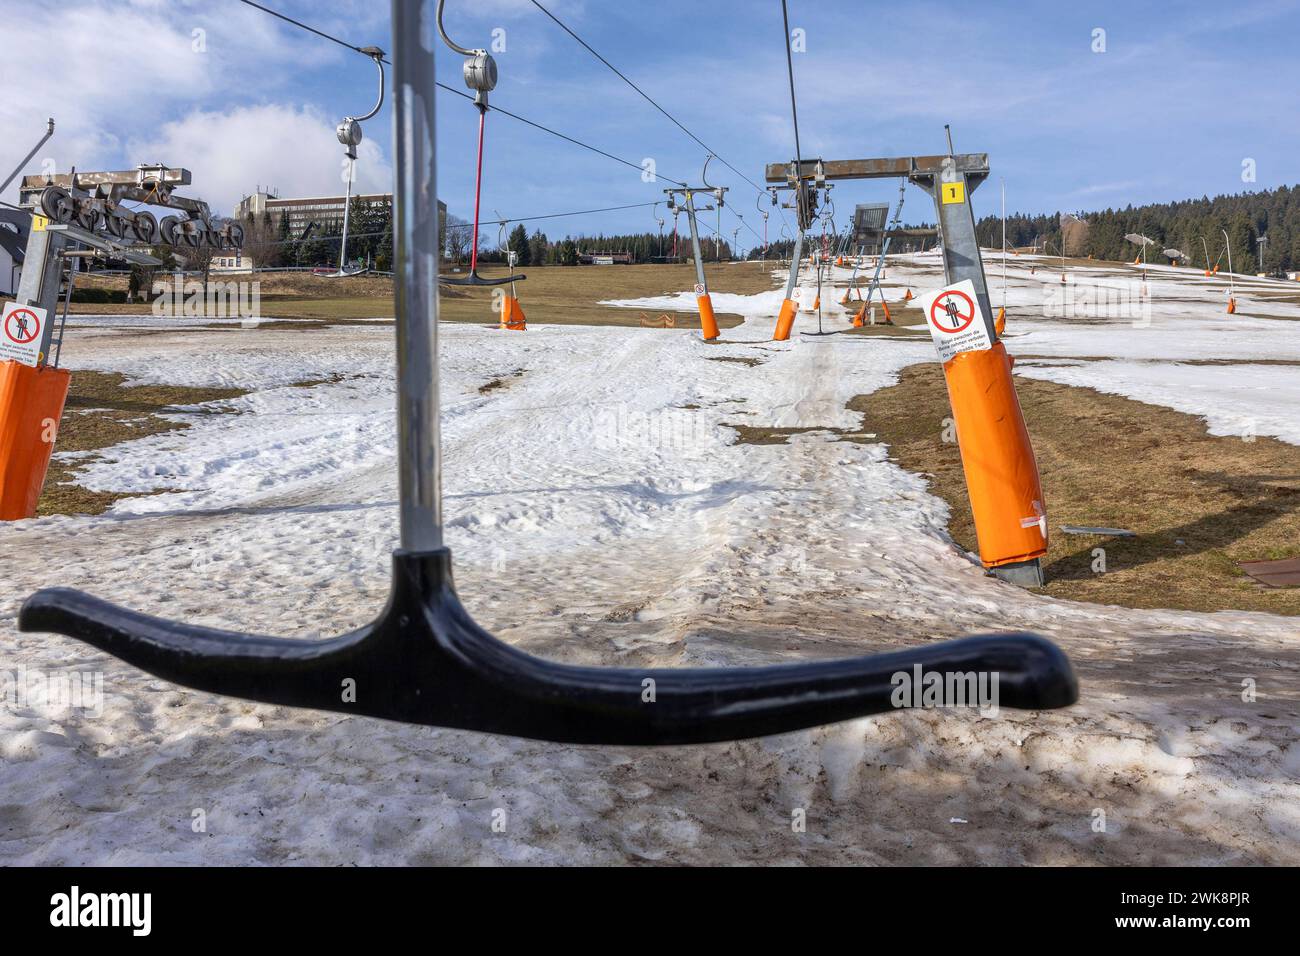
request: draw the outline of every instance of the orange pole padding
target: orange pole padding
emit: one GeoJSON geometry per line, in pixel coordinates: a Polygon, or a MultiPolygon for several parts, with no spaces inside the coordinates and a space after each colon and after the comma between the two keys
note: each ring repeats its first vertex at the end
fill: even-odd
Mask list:
{"type": "Polygon", "coordinates": [[[816,312],[820,307],[820,296],[816,296],[811,310],[816,312]]]}
{"type": "Polygon", "coordinates": [[[882,297],[881,304],[884,318],[883,320],[883,324],[893,325],[892,320],[887,303],[882,297]]]}
{"type": "Polygon", "coordinates": [[[1000,307],[994,323],[995,331],[999,336],[1004,332],[1006,323],[1006,316],[1005,307],[1000,307]]]}
{"type": "Polygon", "coordinates": [[[1236,306],[1235,299],[1230,297],[1228,301],[1227,310],[1227,314],[1235,314],[1236,310],[1236,306]]]}
{"type": "Polygon", "coordinates": [[[849,305],[850,299],[850,294],[847,287],[843,296],[840,301],[841,305],[845,306],[849,305]]]}
{"type": "Polygon", "coordinates": [[[713,311],[710,295],[706,293],[697,297],[697,302],[700,318],[702,334],[705,341],[717,339],[720,333],[713,311]]]}
{"type": "Polygon", "coordinates": [[[517,297],[506,294],[503,298],[501,313],[500,328],[508,330],[526,330],[526,317],[517,297]]]}
{"type": "Polygon", "coordinates": [[[70,383],[70,374],[67,370],[46,367],[34,368],[11,360],[0,363],[0,520],[14,520],[34,517],[45,479],[70,383]]]}
{"type": "Polygon", "coordinates": [[[783,302],[777,320],[773,338],[774,341],[785,341],[789,339],[794,322],[796,311],[796,306],[792,299],[786,298],[783,302]]]}
{"type": "Polygon", "coordinates": [[[1012,363],[1001,341],[990,349],[959,353],[943,365],[982,562],[986,568],[1030,560],[1047,554],[1047,528],[1044,500],[1036,461],[1012,378],[1012,363]]]}
{"type": "Polygon", "coordinates": [[[909,301],[914,297],[909,287],[905,290],[905,295],[902,300],[905,302],[909,301]]]}

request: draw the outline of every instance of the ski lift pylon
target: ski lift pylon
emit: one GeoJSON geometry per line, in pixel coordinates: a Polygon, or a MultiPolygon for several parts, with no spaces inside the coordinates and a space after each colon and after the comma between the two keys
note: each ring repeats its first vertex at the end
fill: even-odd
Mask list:
{"type": "Polygon", "coordinates": [[[397,344],[400,547],[393,555],[391,596],[374,623],[323,642],[250,635],[165,620],[123,609],[69,588],[44,589],[29,597],[18,614],[20,630],[62,632],[165,679],[196,689],[276,704],[567,743],[637,745],[702,743],[773,734],[896,709],[894,699],[898,673],[998,673],[999,707],[1041,709],[1067,706],[1077,700],[1077,683],[1068,658],[1053,642],[1029,633],[990,634],[857,658],[767,667],[618,669],[578,666],[537,658],[498,640],[470,619],[453,586],[451,556],[442,539],[438,364],[437,221],[431,210],[435,177],[434,56],[422,43],[422,3],[393,0],[396,163],[395,295],[397,344]]]}

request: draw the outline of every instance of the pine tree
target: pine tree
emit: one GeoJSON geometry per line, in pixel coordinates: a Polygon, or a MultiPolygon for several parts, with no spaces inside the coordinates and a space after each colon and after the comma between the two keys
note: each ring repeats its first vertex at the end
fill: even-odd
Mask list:
{"type": "Polygon", "coordinates": [[[516,254],[517,265],[526,266],[532,263],[531,250],[526,227],[522,223],[518,223],[510,233],[507,242],[507,248],[516,254]]]}

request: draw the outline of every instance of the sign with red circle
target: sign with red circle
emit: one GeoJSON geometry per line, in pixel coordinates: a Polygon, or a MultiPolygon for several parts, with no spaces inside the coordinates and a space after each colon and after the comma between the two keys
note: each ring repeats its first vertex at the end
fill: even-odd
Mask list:
{"type": "Polygon", "coordinates": [[[979,300],[979,294],[972,280],[966,279],[937,291],[922,293],[918,301],[926,317],[926,323],[940,360],[946,362],[963,352],[991,349],[994,343],[991,326],[979,300]]]}
{"type": "Polygon", "coordinates": [[[46,310],[39,307],[13,302],[6,304],[0,316],[0,326],[3,330],[0,340],[0,361],[12,360],[34,367],[39,365],[43,357],[41,351],[44,341],[44,334],[47,317],[46,310]]]}
{"type": "Polygon", "coordinates": [[[934,299],[930,306],[930,320],[932,327],[938,331],[949,334],[955,334],[965,331],[971,324],[978,313],[973,299],[964,292],[956,289],[951,289],[943,292],[934,299]]]}
{"type": "Polygon", "coordinates": [[[4,326],[5,335],[11,341],[20,345],[25,345],[31,343],[39,336],[41,329],[41,318],[30,308],[21,307],[8,312],[5,317],[4,326]]]}

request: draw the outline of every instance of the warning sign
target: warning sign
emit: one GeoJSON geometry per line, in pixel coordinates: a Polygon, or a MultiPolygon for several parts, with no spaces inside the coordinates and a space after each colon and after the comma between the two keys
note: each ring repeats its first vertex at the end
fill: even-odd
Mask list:
{"type": "Polygon", "coordinates": [[[966,280],[940,291],[923,294],[919,300],[941,361],[946,362],[961,352],[984,350],[992,347],[986,316],[980,308],[973,281],[966,280]]]}
{"type": "Polygon", "coordinates": [[[965,202],[965,186],[964,182],[941,183],[941,195],[943,204],[961,203],[965,202]]]}
{"type": "Polygon", "coordinates": [[[33,367],[38,365],[41,357],[40,352],[47,311],[38,307],[9,303],[4,307],[2,321],[4,334],[0,336],[0,360],[14,360],[33,367]]]}
{"type": "Polygon", "coordinates": [[[697,297],[704,295],[706,291],[706,286],[702,283],[696,283],[694,286],[694,292],[697,297]]]}

